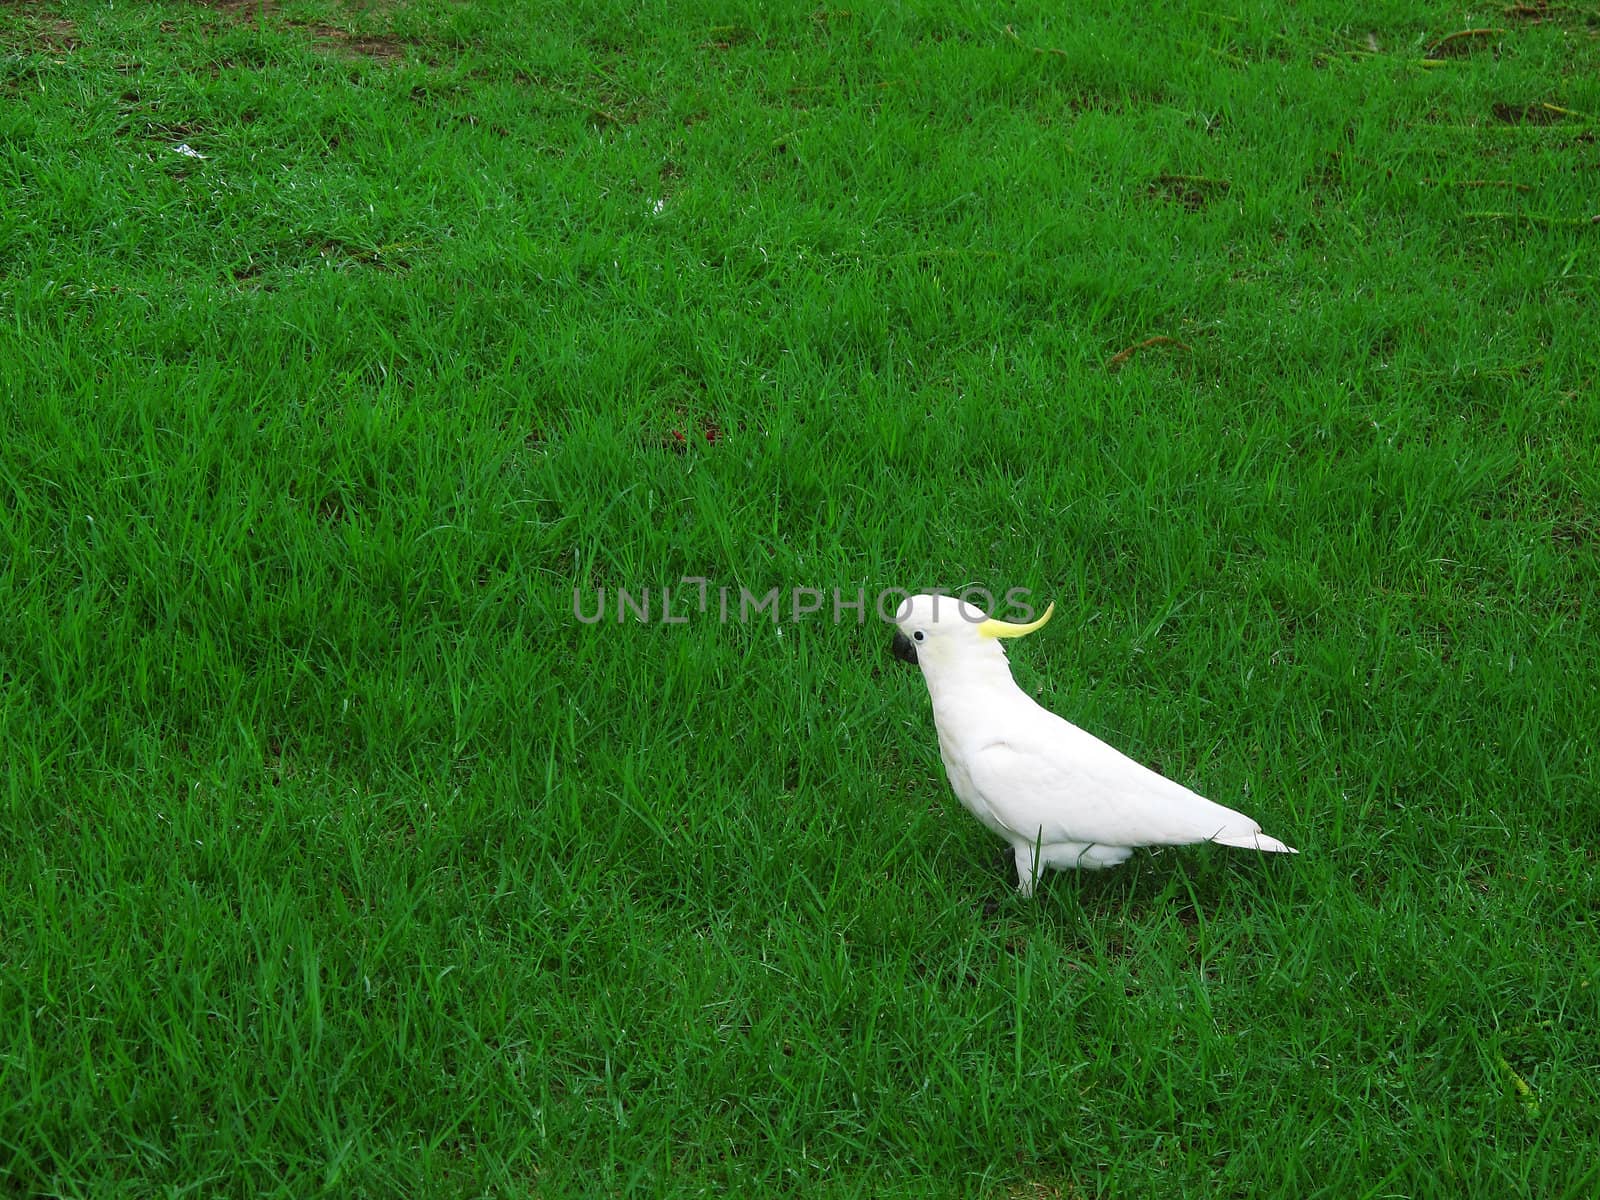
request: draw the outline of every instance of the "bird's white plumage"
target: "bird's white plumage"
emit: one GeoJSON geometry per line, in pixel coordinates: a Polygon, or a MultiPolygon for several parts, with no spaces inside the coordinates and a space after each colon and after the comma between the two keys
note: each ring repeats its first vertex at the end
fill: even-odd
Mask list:
{"type": "Polygon", "coordinates": [[[913,650],[930,692],[942,761],[958,800],[987,827],[1013,845],[1023,894],[1030,894],[1039,868],[1106,867],[1124,861],[1136,847],[1212,843],[1294,854],[1289,846],[1264,834],[1253,819],[1209,800],[1139,764],[1106,743],[1037,704],[1013,680],[999,638],[1018,635],[1022,628],[988,620],[984,614],[947,596],[912,596],[897,613],[896,623],[913,650]]]}

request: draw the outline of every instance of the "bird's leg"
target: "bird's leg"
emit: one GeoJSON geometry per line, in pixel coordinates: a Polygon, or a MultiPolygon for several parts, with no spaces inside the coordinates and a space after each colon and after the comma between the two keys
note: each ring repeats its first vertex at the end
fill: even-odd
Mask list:
{"type": "Polygon", "coordinates": [[[1037,846],[1032,843],[1019,843],[1014,847],[1015,861],[1018,877],[1018,891],[1024,899],[1032,897],[1038,872],[1038,863],[1037,846]]]}

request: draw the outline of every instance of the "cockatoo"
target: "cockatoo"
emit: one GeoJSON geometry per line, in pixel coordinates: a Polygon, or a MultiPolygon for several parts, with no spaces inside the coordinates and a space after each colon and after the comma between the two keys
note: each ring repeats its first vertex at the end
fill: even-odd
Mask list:
{"type": "Polygon", "coordinates": [[[1255,820],[1211,801],[1145,767],[1036,703],[1013,680],[1001,640],[1030,634],[1051,618],[1053,602],[1041,618],[1025,625],[1000,621],[953,597],[926,594],[909,597],[895,614],[894,656],[920,666],[930,694],[941,757],[956,797],[985,827],[1004,838],[1014,851],[1020,894],[1031,897],[1040,869],[1105,868],[1124,862],[1137,847],[1212,843],[1270,852],[1297,854],[1293,848],[1263,833],[1255,820]]]}

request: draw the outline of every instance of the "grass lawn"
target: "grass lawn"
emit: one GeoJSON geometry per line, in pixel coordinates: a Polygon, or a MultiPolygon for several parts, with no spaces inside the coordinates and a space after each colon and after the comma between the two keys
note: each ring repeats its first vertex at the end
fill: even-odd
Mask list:
{"type": "Polygon", "coordinates": [[[1600,1195],[1600,224],[1600,6],[1580,4],[1055,4],[425,0],[5,0],[0,23],[0,1195],[85,1197],[1122,1196],[1583,1198],[1600,1195]],[[1005,849],[957,805],[943,776],[921,676],[889,658],[875,594],[971,584],[1057,601],[1054,623],[1011,649],[1017,678],[1056,711],[1301,848],[1293,860],[1211,847],[1143,854],[1107,874],[1051,875],[1023,902],[1005,849]],[[720,620],[717,589],[818,589],[823,612],[720,620]],[[651,594],[651,620],[615,620],[616,589],[651,594]]]}

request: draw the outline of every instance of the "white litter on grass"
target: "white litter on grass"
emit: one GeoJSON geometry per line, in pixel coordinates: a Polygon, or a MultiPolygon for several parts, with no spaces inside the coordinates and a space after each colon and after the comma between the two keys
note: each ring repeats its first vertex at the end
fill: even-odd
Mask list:
{"type": "Polygon", "coordinates": [[[186,143],[181,143],[171,148],[173,152],[190,158],[204,160],[207,156],[196,150],[186,143]]]}
{"type": "Polygon", "coordinates": [[[664,210],[666,202],[665,198],[658,198],[653,203],[651,207],[652,214],[656,215],[660,215],[664,210]]]}

